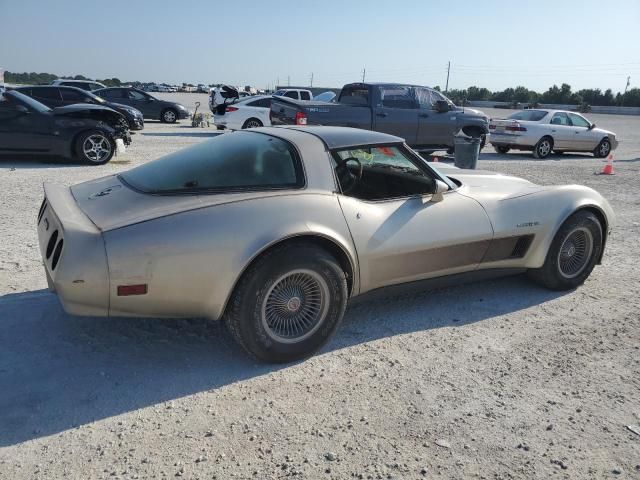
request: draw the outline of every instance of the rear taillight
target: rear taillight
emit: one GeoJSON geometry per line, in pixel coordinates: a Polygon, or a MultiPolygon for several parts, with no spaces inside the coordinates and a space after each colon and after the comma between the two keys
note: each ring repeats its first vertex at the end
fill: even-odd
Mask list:
{"type": "Polygon", "coordinates": [[[227,106],[225,111],[228,112],[233,112],[238,110],[238,108],[237,107],[227,106]]]}
{"type": "Polygon", "coordinates": [[[518,131],[523,132],[527,131],[527,129],[519,124],[515,124],[517,125],[507,126],[506,125],[505,130],[508,131],[518,131]]]}
{"type": "Polygon", "coordinates": [[[303,112],[296,112],[295,117],[295,124],[298,125],[307,125],[307,117],[305,113],[303,112]]]}

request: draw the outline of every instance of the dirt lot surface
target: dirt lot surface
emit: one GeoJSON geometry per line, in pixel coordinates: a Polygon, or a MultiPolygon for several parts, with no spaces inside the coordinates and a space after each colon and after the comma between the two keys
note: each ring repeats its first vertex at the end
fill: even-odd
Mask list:
{"type": "MultiPolygon", "coordinates": [[[[211,137],[213,129],[191,129],[186,122],[172,126],[149,121],[126,154],[101,167],[8,158],[0,159],[0,479],[263,478],[492,478],[640,478],[640,269],[638,249],[640,230],[640,117],[589,115],[600,127],[615,131],[623,142],[616,152],[615,176],[594,176],[604,163],[588,155],[565,155],[538,162],[525,152],[499,156],[488,146],[481,155],[480,168],[517,175],[545,185],[575,183],[591,186],[609,198],[618,219],[604,259],[583,287],[571,292],[549,292],[517,277],[421,293],[378,298],[351,306],[337,335],[322,352],[307,361],[283,366],[260,365],[248,359],[219,324],[202,320],[104,319],[71,317],[63,312],[55,295],[48,293],[38,250],[35,222],[45,180],[67,185],[118,172],[211,137]]],[[[196,99],[206,104],[206,95],[172,95],[191,109],[196,99]]],[[[501,117],[509,112],[491,110],[487,114],[501,117]]]]}

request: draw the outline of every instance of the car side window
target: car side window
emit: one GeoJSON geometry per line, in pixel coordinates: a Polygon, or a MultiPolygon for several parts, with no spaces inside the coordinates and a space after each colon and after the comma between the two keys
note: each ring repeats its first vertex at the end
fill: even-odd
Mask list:
{"type": "Polygon", "coordinates": [[[97,95],[103,98],[108,99],[113,99],[122,98],[120,90],[108,89],[97,92],[97,95]]]}
{"type": "Polygon", "coordinates": [[[556,112],[553,116],[551,120],[551,124],[556,125],[567,126],[571,126],[571,124],[569,118],[567,114],[563,112],[556,112]]]}
{"type": "Polygon", "coordinates": [[[260,99],[246,104],[249,105],[247,106],[266,108],[270,108],[271,103],[271,99],[265,98],[267,99],[260,99]]]}
{"type": "Polygon", "coordinates": [[[85,101],[85,97],[82,93],[75,90],[70,89],[66,89],[62,88],[64,89],[60,89],[62,97],[65,102],[72,102],[81,103],[85,101]]]}
{"type": "Polygon", "coordinates": [[[38,100],[42,99],[46,102],[55,101],[60,101],[61,99],[60,93],[58,88],[43,87],[41,88],[31,88],[31,95],[34,99],[38,100]]]}
{"type": "Polygon", "coordinates": [[[128,97],[133,100],[145,100],[146,98],[143,94],[134,90],[130,90],[126,93],[128,93],[128,97]]]}
{"type": "Polygon", "coordinates": [[[388,87],[381,87],[380,91],[382,106],[388,108],[411,109],[416,109],[418,106],[412,87],[404,86],[392,86],[388,87]]]}
{"type": "Polygon", "coordinates": [[[301,100],[305,100],[307,101],[311,100],[311,96],[310,96],[309,92],[300,92],[300,96],[301,100]]]}
{"type": "Polygon", "coordinates": [[[435,179],[429,171],[400,146],[392,145],[340,150],[332,152],[332,156],[339,185],[344,195],[371,201],[424,195],[435,192],[435,179]],[[358,179],[360,168],[362,168],[362,176],[358,179]]]}
{"type": "Polygon", "coordinates": [[[435,103],[436,99],[431,90],[427,88],[423,87],[415,87],[415,94],[417,102],[418,102],[419,108],[424,109],[431,109],[435,103]]]}
{"type": "Polygon", "coordinates": [[[585,118],[579,115],[573,113],[569,113],[568,115],[570,119],[573,126],[578,127],[582,127],[587,128],[591,125],[590,124],[585,118]]]}
{"type": "Polygon", "coordinates": [[[296,91],[289,91],[284,94],[285,98],[286,97],[294,99],[298,99],[298,92],[296,91]]]}

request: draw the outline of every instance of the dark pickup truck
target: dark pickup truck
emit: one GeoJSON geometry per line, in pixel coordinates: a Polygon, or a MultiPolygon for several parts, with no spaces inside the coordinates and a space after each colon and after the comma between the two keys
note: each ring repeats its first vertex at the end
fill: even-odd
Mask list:
{"type": "Polygon", "coordinates": [[[379,131],[404,138],[407,144],[419,150],[453,149],[453,135],[461,129],[468,135],[482,138],[482,146],[488,132],[488,117],[481,111],[457,106],[438,91],[422,86],[386,83],[352,83],[344,86],[335,103],[312,101],[303,101],[280,97],[272,97],[270,117],[273,125],[315,125],[344,126],[379,131]]]}

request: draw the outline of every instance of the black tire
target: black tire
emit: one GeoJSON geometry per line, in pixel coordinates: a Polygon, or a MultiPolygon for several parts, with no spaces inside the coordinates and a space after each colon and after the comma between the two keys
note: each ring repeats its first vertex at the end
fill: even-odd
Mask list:
{"type": "Polygon", "coordinates": [[[82,132],[76,139],[74,149],[79,160],[90,165],[103,165],[110,161],[114,154],[116,149],[116,144],[109,134],[103,131],[95,129],[82,132]]]}
{"type": "Polygon", "coordinates": [[[556,234],[547,253],[545,262],[541,268],[528,270],[528,276],[537,283],[553,290],[566,290],[576,288],[586,280],[592,271],[600,255],[603,244],[603,232],[601,224],[593,213],[583,210],[575,213],[566,220],[556,234]]]}
{"type": "Polygon", "coordinates": [[[510,150],[510,148],[505,146],[494,146],[496,152],[500,154],[507,154],[510,150]]]}
{"type": "Polygon", "coordinates": [[[248,353],[265,362],[277,363],[290,362],[310,356],[327,342],[342,321],[348,296],[345,274],[334,257],[324,250],[312,245],[301,245],[277,247],[257,259],[243,275],[233,293],[225,314],[225,322],[232,336],[248,353]],[[303,332],[298,334],[297,327],[303,332]]]}
{"type": "Polygon", "coordinates": [[[175,123],[178,119],[178,114],[176,110],[172,108],[168,108],[164,110],[163,110],[160,117],[161,122],[166,123],[175,123]]]}
{"type": "Polygon", "coordinates": [[[259,119],[255,118],[248,118],[244,123],[242,127],[242,129],[263,127],[263,124],[259,119]]]}
{"type": "Polygon", "coordinates": [[[593,153],[596,158],[607,158],[611,151],[611,145],[610,141],[606,138],[604,138],[599,144],[593,152],[593,153]]]}
{"type": "Polygon", "coordinates": [[[533,156],[537,159],[543,159],[548,157],[552,153],[553,147],[553,140],[550,136],[545,136],[538,141],[534,147],[533,152],[533,156]]]}

